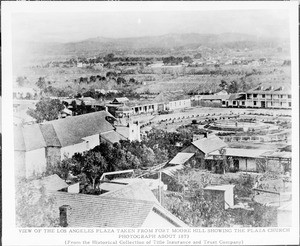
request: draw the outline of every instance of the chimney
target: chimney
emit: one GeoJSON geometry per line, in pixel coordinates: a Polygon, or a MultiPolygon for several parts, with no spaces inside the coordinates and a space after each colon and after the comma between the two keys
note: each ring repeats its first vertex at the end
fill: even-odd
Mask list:
{"type": "Polygon", "coordinates": [[[70,211],[68,211],[72,209],[71,208],[69,205],[61,205],[63,206],[59,207],[60,215],[59,213],[60,225],[62,227],[67,227],[68,225],[68,215],[70,215],[70,211]]]}

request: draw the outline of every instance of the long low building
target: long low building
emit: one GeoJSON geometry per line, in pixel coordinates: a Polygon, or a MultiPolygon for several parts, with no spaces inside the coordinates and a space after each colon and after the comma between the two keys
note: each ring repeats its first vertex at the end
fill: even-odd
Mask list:
{"type": "Polygon", "coordinates": [[[227,99],[222,100],[222,107],[241,107],[248,108],[246,107],[253,108],[270,108],[287,109],[291,109],[292,105],[292,97],[291,88],[290,84],[284,83],[286,84],[278,85],[276,86],[270,83],[266,83],[258,86],[247,91],[230,95],[231,96],[227,99]]]}
{"type": "Polygon", "coordinates": [[[233,158],[233,163],[235,170],[241,171],[258,172],[270,170],[274,171],[278,171],[282,172],[287,170],[284,169],[288,169],[291,162],[291,152],[279,152],[266,149],[254,149],[232,148],[224,148],[222,153],[219,151],[214,151],[210,153],[206,160],[217,160],[224,157],[233,158]]]}

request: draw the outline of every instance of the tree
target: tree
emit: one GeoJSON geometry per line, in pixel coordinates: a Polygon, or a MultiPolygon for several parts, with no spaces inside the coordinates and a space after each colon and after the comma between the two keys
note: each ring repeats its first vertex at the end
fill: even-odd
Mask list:
{"type": "Polygon", "coordinates": [[[194,55],[194,58],[197,59],[201,59],[202,58],[202,54],[200,53],[198,53],[194,55]]]}
{"type": "Polygon", "coordinates": [[[43,98],[36,104],[36,108],[34,109],[29,109],[27,112],[27,114],[36,119],[38,123],[40,123],[44,121],[49,121],[53,120],[58,119],[59,115],[64,108],[63,104],[61,103],[59,99],[55,99],[43,98]]]}
{"type": "Polygon", "coordinates": [[[115,57],[114,58],[114,54],[112,53],[108,53],[110,54],[107,54],[104,58],[105,61],[109,62],[113,62],[115,57]]]}
{"type": "Polygon", "coordinates": [[[228,87],[228,93],[237,93],[239,89],[239,85],[238,85],[237,81],[233,80],[233,82],[232,80],[228,87]]]}
{"type": "Polygon", "coordinates": [[[84,158],[84,163],[83,161],[84,167],[83,165],[82,171],[87,177],[92,185],[92,188],[95,192],[97,182],[101,176],[106,170],[107,166],[107,164],[105,160],[102,155],[99,152],[89,151],[85,153],[84,158]]]}
{"type": "Polygon", "coordinates": [[[54,198],[47,194],[45,188],[37,181],[33,182],[29,182],[24,180],[17,181],[16,190],[16,221],[17,227],[55,227],[59,226],[58,213],[55,207],[55,202],[54,198]]]}
{"type": "Polygon", "coordinates": [[[222,89],[222,90],[227,89],[228,84],[225,80],[221,80],[221,84],[220,82],[219,87],[223,88],[222,89]]]}
{"type": "Polygon", "coordinates": [[[165,202],[164,206],[176,216],[182,220],[190,226],[195,227],[224,227],[229,226],[229,219],[228,215],[224,209],[224,202],[220,199],[213,198],[204,193],[203,187],[209,184],[209,179],[208,174],[202,175],[197,175],[197,171],[192,171],[192,169],[188,169],[178,174],[177,178],[175,175],[175,178],[178,186],[184,187],[184,192],[182,192],[180,196],[172,195],[167,197],[163,199],[165,202]],[[195,176],[197,178],[195,181],[195,176]]]}
{"type": "Polygon", "coordinates": [[[118,77],[117,79],[117,83],[118,85],[122,84],[126,84],[126,80],[122,77],[118,77]]]}
{"type": "Polygon", "coordinates": [[[42,90],[44,90],[45,89],[47,85],[46,81],[44,77],[39,77],[38,81],[36,83],[37,87],[42,90]]]}
{"type": "Polygon", "coordinates": [[[187,56],[186,55],[183,59],[184,61],[188,63],[192,63],[193,61],[191,57],[187,56]]]}

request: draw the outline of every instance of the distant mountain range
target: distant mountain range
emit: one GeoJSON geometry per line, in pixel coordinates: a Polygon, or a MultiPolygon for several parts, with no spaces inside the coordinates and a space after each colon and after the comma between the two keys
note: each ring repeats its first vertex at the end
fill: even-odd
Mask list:
{"type": "Polygon", "coordinates": [[[199,47],[218,48],[251,48],[255,47],[260,48],[273,46],[277,47],[283,40],[273,40],[252,35],[236,33],[208,34],[189,33],[187,34],[169,34],[158,36],[123,38],[108,38],[100,37],[92,38],[77,42],[61,43],[28,43],[26,48],[33,54],[58,55],[94,55],[103,54],[110,52],[121,55],[131,54],[150,55],[151,53],[159,55],[167,54],[173,50],[183,51],[187,49],[197,50],[199,47]]]}

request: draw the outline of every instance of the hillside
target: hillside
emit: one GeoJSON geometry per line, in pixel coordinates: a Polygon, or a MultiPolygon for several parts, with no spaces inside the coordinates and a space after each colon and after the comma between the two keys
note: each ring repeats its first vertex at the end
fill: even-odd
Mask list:
{"type": "Polygon", "coordinates": [[[20,45],[19,44],[15,44],[17,56],[22,51],[30,52],[30,57],[40,58],[40,56],[44,57],[61,56],[59,57],[72,56],[91,56],[113,52],[118,55],[168,55],[172,53],[176,54],[188,50],[196,50],[201,47],[210,48],[234,48],[238,49],[251,48],[256,48],[275,47],[282,44],[280,40],[271,40],[251,35],[235,33],[209,34],[187,33],[189,34],[169,34],[158,36],[123,38],[107,38],[99,37],[87,39],[79,42],[61,43],[39,43],[33,42],[20,45]]]}

